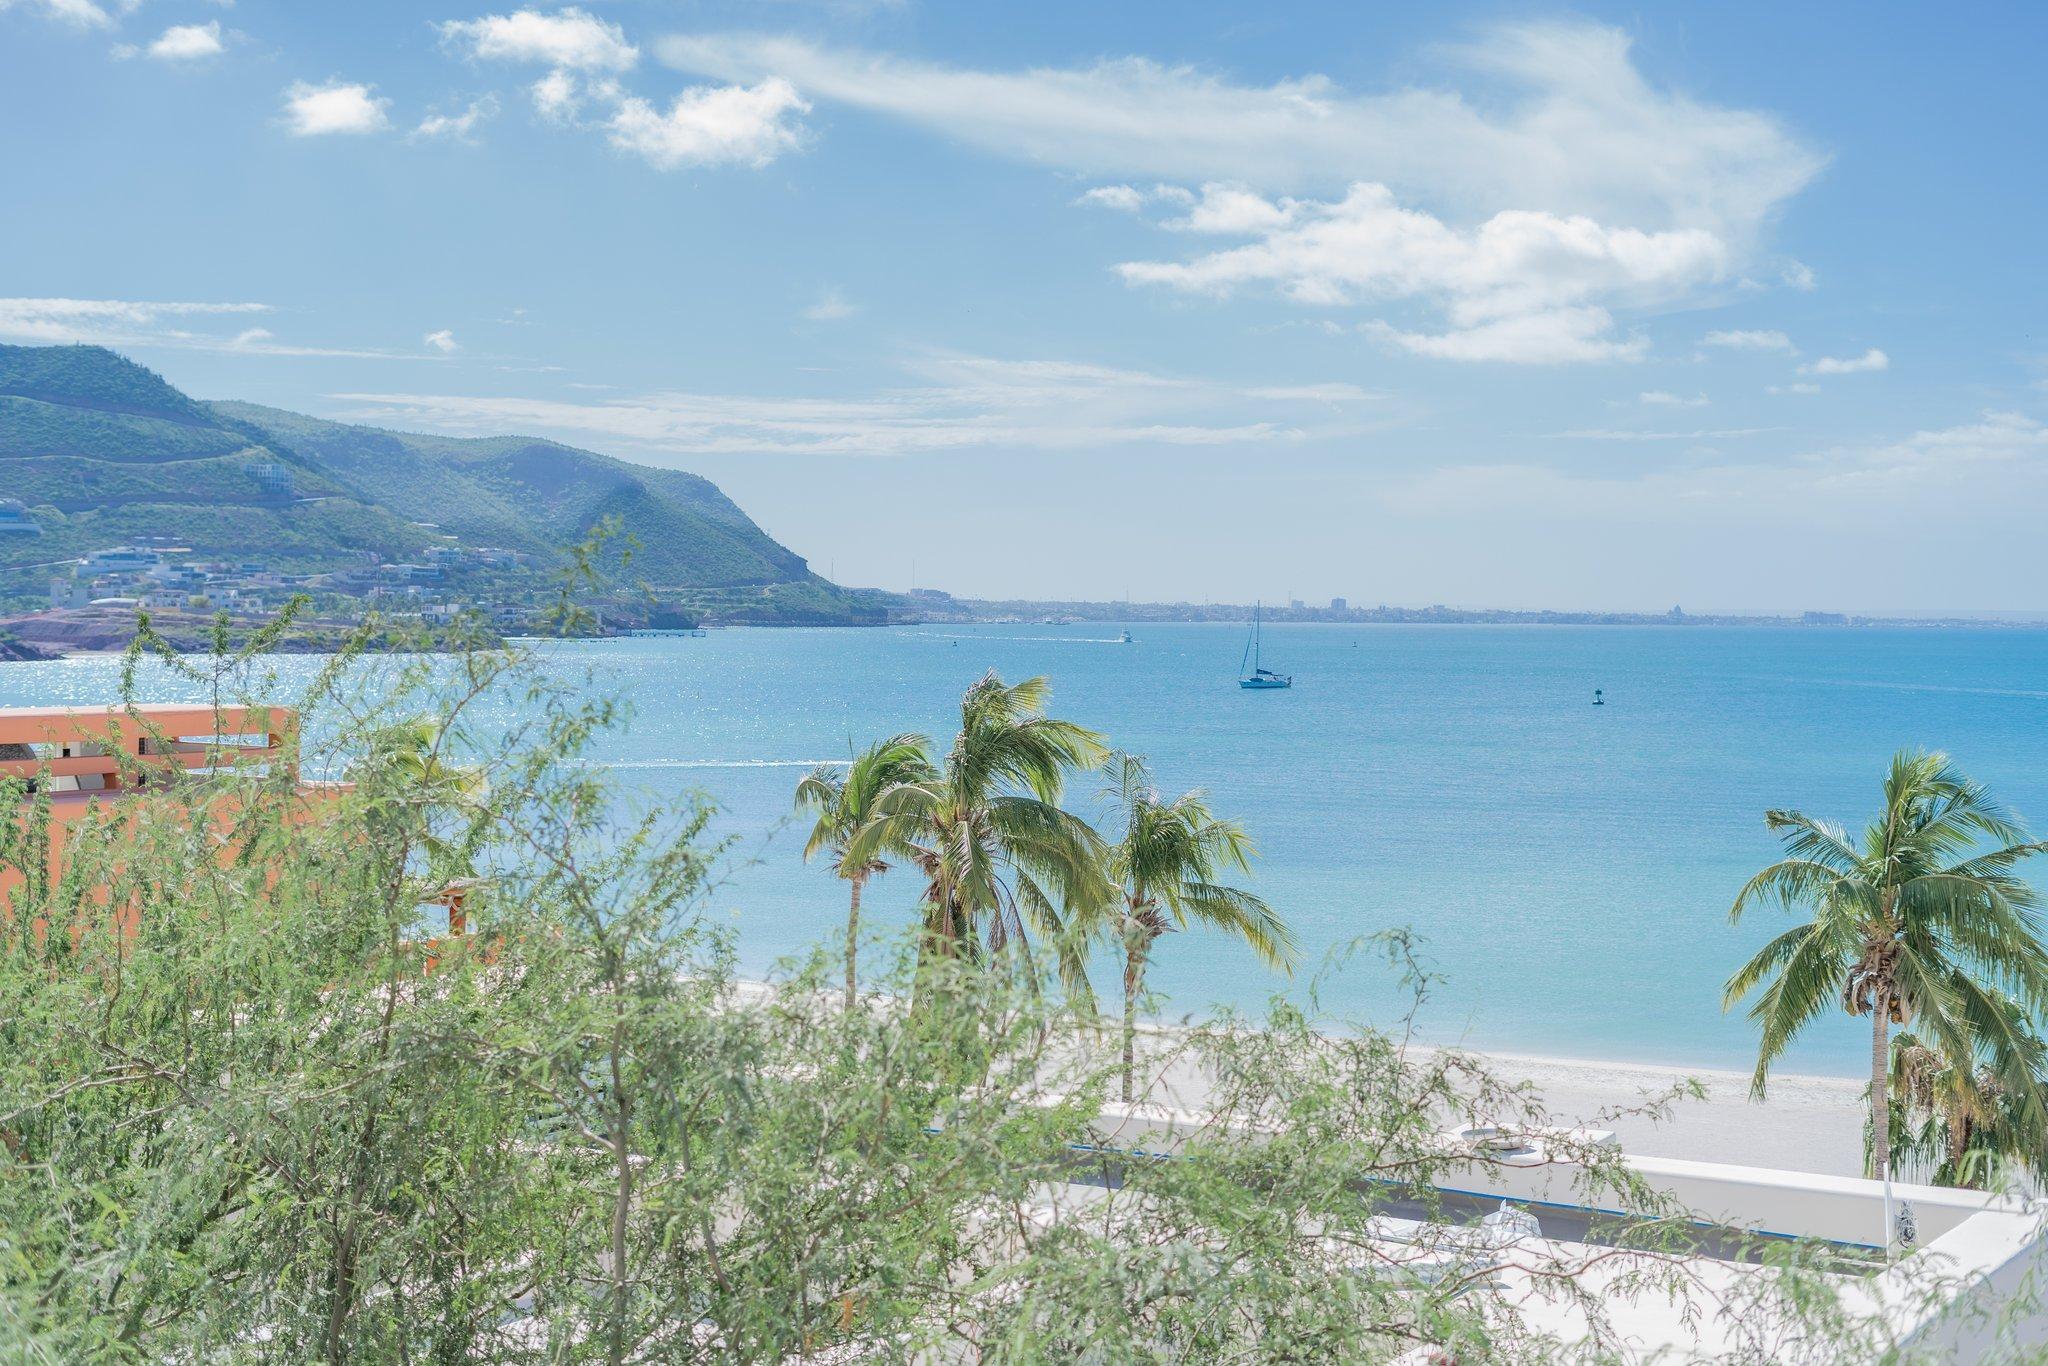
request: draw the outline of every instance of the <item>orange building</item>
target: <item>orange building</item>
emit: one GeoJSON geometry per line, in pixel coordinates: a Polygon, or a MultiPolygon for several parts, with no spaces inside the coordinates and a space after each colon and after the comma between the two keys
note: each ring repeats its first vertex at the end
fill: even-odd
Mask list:
{"type": "MultiPolygon", "coordinates": [[[[145,704],[93,711],[46,708],[0,708],[0,776],[19,777],[48,798],[49,834],[46,869],[53,880],[60,874],[67,833],[92,810],[144,798],[152,784],[168,784],[178,773],[213,772],[231,766],[285,763],[287,741],[298,724],[295,714],[285,709],[145,704]]],[[[0,908],[26,876],[21,867],[0,866],[0,908]]]]}
{"type": "MultiPolygon", "coordinates": [[[[0,778],[17,776],[48,801],[49,829],[44,869],[51,886],[61,874],[65,847],[71,829],[89,813],[148,798],[152,786],[162,789],[181,775],[293,762],[289,743],[299,726],[295,712],[285,708],[143,704],[92,711],[45,708],[0,708],[0,778]]],[[[467,881],[447,887],[431,904],[446,920],[448,932],[459,937],[466,933],[465,905],[472,887],[467,881]]],[[[12,897],[27,877],[23,867],[0,863],[0,923],[10,918],[12,897]]],[[[297,781],[301,796],[329,796],[346,789],[347,783],[297,781]]],[[[442,946],[437,936],[425,942],[430,952],[442,946]]]]}

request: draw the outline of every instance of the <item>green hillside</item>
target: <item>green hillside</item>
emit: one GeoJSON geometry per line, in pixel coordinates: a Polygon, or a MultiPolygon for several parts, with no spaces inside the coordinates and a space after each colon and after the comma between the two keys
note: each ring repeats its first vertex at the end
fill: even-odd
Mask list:
{"type": "Polygon", "coordinates": [[[579,541],[604,518],[616,515],[638,543],[631,573],[657,586],[699,588],[794,582],[809,577],[805,561],[769,538],[712,483],[692,474],[641,466],[549,441],[520,437],[464,439],[408,434],[332,422],[242,403],[217,403],[212,410],[275,445],[291,448],[325,472],[387,507],[406,509],[473,544],[544,553],[579,541]]]}
{"type": "MultiPolygon", "coordinates": [[[[194,401],[151,371],[101,347],[0,347],[0,495],[21,500],[45,534],[0,541],[0,566],[38,564],[149,536],[173,538],[200,556],[262,559],[288,572],[319,573],[417,559],[434,544],[503,548],[529,557],[522,577],[537,585],[599,522],[616,517],[637,544],[629,574],[662,596],[754,594],[751,600],[802,603],[806,617],[831,618],[843,594],[809,573],[804,560],[769,537],[711,482],[690,474],[642,466],[549,441],[519,437],[462,440],[353,426],[243,403],[194,401]]],[[[24,571],[0,587],[17,596],[31,586],[24,571]]]]}

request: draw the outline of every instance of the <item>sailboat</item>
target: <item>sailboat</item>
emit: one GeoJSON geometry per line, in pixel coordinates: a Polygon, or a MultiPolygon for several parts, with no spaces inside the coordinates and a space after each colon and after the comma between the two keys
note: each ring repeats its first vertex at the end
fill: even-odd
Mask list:
{"type": "Polygon", "coordinates": [[[1260,661],[1260,649],[1262,630],[1262,606],[1255,603],[1254,621],[1241,664],[1239,687],[1246,689],[1274,689],[1291,687],[1293,676],[1280,674],[1262,667],[1260,661]]]}

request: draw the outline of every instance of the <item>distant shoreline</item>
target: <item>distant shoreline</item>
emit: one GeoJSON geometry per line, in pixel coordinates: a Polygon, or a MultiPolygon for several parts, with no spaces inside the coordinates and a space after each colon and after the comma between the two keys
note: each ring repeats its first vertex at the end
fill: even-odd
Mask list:
{"type": "MultiPolygon", "coordinates": [[[[1321,606],[1262,606],[1263,619],[1272,624],[1401,625],[1486,625],[1781,628],[1802,630],[1867,628],[2009,630],[2048,629],[2048,615],[2038,618],[1983,616],[1885,616],[1814,611],[1790,615],[1668,612],[1651,613],[1494,609],[1321,606]]],[[[994,600],[919,595],[910,600],[914,619],[900,624],[952,625],[1125,623],[1244,624],[1251,620],[1254,605],[1070,601],[994,600]]]]}

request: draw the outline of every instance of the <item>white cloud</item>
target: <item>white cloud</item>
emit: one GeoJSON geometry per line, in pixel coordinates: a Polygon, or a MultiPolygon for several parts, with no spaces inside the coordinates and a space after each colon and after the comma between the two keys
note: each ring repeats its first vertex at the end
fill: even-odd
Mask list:
{"type": "Polygon", "coordinates": [[[1613,318],[1604,308],[1591,307],[1558,309],[1503,319],[1438,334],[1406,332],[1382,321],[1367,322],[1364,331],[1414,354],[1445,360],[1540,365],[1640,360],[1648,350],[1648,340],[1638,337],[1619,339],[1612,337],[1613,318]]]}
{"type": "Polygon", "coordinates": [[[1941,476],[1965,466],[2001,466],[2020,461],[2048,460],[2048,426],[2026,415],[2007,411],[1986,411],[1974,422],[1948,428],[1918,431],[1901,440],[1865,450],[1846,449],[1831,453],[1834,465],[1847,476],[1862,478],[1874,473],[1895,476],[1902,473],[1941,476]]]}
{"type": "Polygon", "coordinates": [[[201,24],[171,26],[149,45],[147,53],[151,58],[168,61],[184,61],[202,59],[220,54],[224,49],[220,22],[216,20],[201,24]]]}
{"type": "Polygon", "coordinates": [[[1783,385],[1767,386],[1766,392],[1775,395],[1812,395],[1822,392],[1821,386],[1812,383],[1796,382],[1783,385]]]}
{"type": "Polygon", "coordinates": [[[285,117],[288,130],[296,137],[338,134],[367,134],[382,131],[390,126],[387,112],[390,100],[372,94],[373,86],[332,80],[318,86],[300,80],[285,92],[285,117]]]}
{"type": "Polygon", "coordinates": [[[510,14],[484,16],[476,19],[444,22],[438,26],[444,40],[477,59],[538,63],[565,70],[619,72],[634,67],[640,51],[627,40],[621,28],[572,6],[550,14],[529,9],[510,14]]]}
{"type": "Polygon", "coordinates": [[[1428,213],[1398,205],[1385,185],[1360,183],[1336,203],[1287,199],[1272,202],[1236,187],[1209,185],[1185,217],[1164,225],[1193,233],[1255,237],[1247,244],[1177,262],[1128,262],[1117,268],[1126,281],[1223,296],[1248,286],[1269,286],[1297,303],[1326,306],[1418,299],[1443,310],[1452,328],[1437,336],[1384,326],[1374,330],[1414,352],[1450,359],[1547,363],[1628,358],[1642,353],[1644,342],[1614,338],[1608,305],[1662,303],[1725,277],[1730,260],[1725,242],[1700,228],[1657,232],[1605,227],[1590,219],[1521,210],[1502,211],[1470,230],[1457,229],[1428,213]]]}
{"type": "Polygon", "coordinates": [[[785,119],[807,112],[810,107],[787,81],[770,78],[754,86],[694,87],[677,94],[665,113],[639,97],[622,98],[607,126],[611,144],[637,154],[662,171],[687,166],[734,164],[762,167],[801,142],[802,127],[785,119]]]}
{"type": "Polygon", "coordinates": [[[1801,373],[1820,375],[1842,375],[1883,371],[1889,367],[1889,359],[1886,353],[1876,348],[1870,348],[1860,356],[1843,358],[1823,357],[1801,367],[1801,373]]]}
{"type": "Polygon", "coordinates": [[[429,114],[414,130],[412,136],[416,138],[444,138],[464,142],[472,140],[475,129],[482,123],[496,116],[500,106],[495,95],[487,94],[481,98],[468,104],[460,114],[437,113],[429,114]]]}
{"type": "MultiPolygon", "coordinates": [[[[1389,510],[1405,515],[1542,517],[1601,526],[1674,525],[1693,535],[1711,526],[1785,522],[1809,537],[1825,530],[1867,539],[1872,525],[1888,519],[1911,519],[1924,532],[1927,500],[1947,499],[1976,514],[1991,500],[2034,516],[2048,496],[2048,426],[2020,413],[1988,412],[1968,424],[1918,431],[1900,439],[1873,445],[1832,447],[1780,462],[1763,461],[1658,467],[1627,477],[1586,475],[1543,465],[1454,466],[1430,470],[1386,486],[1389,510]]],[[[1743,434],[1737,433],[1671,433],[1672,440],[1743,434]]],[[[1952,524],[1968,529],[1979,524],[1965,517],[1952,524]]],[[[1614,438],[1643,439],[1643,433],[1623,433],[1614,438]]],[[[1601,433],[1563,433],[1583,440],[1601,433]]]]}
{"type": "Polygon", "coordinates": [[[270,306],[258,303],[95,300],[60,298],[0,298],[0,335],[38,342],[59,343],[128,344],[139,338],[170,331],[171,320],[211,316],[266,313],[270,306]]]}
{"type": "Polygon", "coordinates": [[[1674,431],[1659,431],[1620,429],[1577,429],[1548,434],[1550,439],[1630,442],[1635,441],[1694,441],[1740,439],[1786,430],[1781,427],[1757,427],[1704,430],[1674,431]]]}
{"type": "Polygon", "coordinates": [[[1777,205],[1804,187],[1824,162],[1767,115],[1721,107],[1654,87],[1632,63],[1626,34],[1586,22],[1502,24],[1448,55],[1470,87],[1409,85],[1381,94],[1352,93],[1320,74],[1253,87],[1195,68],[1126,57],[1088,67],[989,71],[823,47],[799,40],[746,34],[672,36],[655,45],[659,57],[679,69],[732,82],[782,76],[811,98],[877,111],[995,153],[1091,176],[1234,182],[1270,192],[1334,192],[1355,181],[1375,181],[1440,212],[1487,215],[1514,207],[1648,228],[1701,227],[1745,248],[1777,205]]]}
{"type": "Polygon", "coordinates": [[[1782,268],[1779,276],[1789,287],[1802,292],[1810,292],[1817,288],[1817,277],[1811,267],[1795,260],[1788,260],[1782,268]]]}
{"type": "Polygon", "coordinates": [[[553,121],[564,122],[574,117],[580,105],[580,96],[576,80],[568,71],[556,70],[542,77],[533,84],[530,91],[536,110],[544,117],[553,121]]]}
{"type": "Polygon", "coordinates": [[[858,307],[845,298],[842,291],[837,286],[825,288],[815,302],[803,310],[803,316],[810,321],[838,321],[858,313],[858,307]]]}
{"type": "Polygon", "coordinates": [[[248,302],[126,301],[59,298],[0,298],[0,336],[36,343],[79,343],[128,348],[146,347],[281,356],[421,360],[431,356],[366,348],[321,347],[279,342],[266,327],[245,327],[231,334],[193,331],[193,322],[272,313],[271,305],[248,302]]]}
{"type": "Polygon", "coordinates": [[[905,366],[915,384],[862,397],[825,399],[668,393],[590,402],[394,393],[341,394],[353,418],[478,434],[537,430],[666,452],[892,456],[1001,447],[1090,450],[1121,446],[1222,446],[1292,441],[1356,430],[1348,410],[1374,396],[1344,384],[1272,387],[1235,385],[1059,361],[1016,362],[947,353],[918,358],[905,366]]]}
{"type": "MultiPolygon", "coordinates": [[[[104,8],[92,0],[25,0],[26,8],[40,12],[47,18],[81,29],[106,29],[114,26],[114,21],[104,8]]],[[[0,0],[0,12],[17,7],[23,0],[0,0]]]]}
{"type": "Polygon", "coordinates": [[[1664,391],[1646,391],[1639,394],[1638,402],[1647,406],[1657,406],[1687,408],[1703,407],[1710,405],[1710,399],[1703,394],[1691,397],[1687,397],[1664,391]]]}
{"type": "Polygon", "coordinates": [[[1454,72],[1436,82],[1365,95],[1318,75],[1251,87],[1211,73],[1128,57],[1090,67],[990,72],[756,35],[677,35],[654,46],[669,66],[723,80],[786,79],[811,100],[851,104],[1011,158],[1119,181],[1086,190],[1076,202],[1131,213],[1170,199],[1142,178],[1201,182],[1200,198],[1175,190],[1187,212],[1160,225],[1193,236],[1237,236],[1247,243],[1181,260],[1135,260],[1118,267],[1125,282],[1220,296],[1256,288],[1314,308],[1410,304],[1443,313],[1437,320],[1377,316],[1367,330],[1414,353],[1463,360],[1621,360],[1647,353],[1647,342],[1616,325],[1618,310],[1670,306],[1747,277],[1767,222],[1824,164],[1775,120],[1655,87],[1635,68],[1626,34],[1587,23],[1500,24],[1447,54],[1454,72]]]}
{"type": "Polygon", "coordinates": [[[460,349],[451,330],[446,329],[427,332],[422,339],[423,343],[444,354],[452,353],[460,349]]]}
{"type": "Polygon", "coordinates": [[[1099,206],[1132,213],[1139,211],[1146,202],[1146,194],[1130,185],[1117,184],[1094,187],[1077,197],[1075,204],[1099,206]]]}
{"type": "Polygon", "coordinates": [[[1702,344],[1729,349],[1769,351],[1796,354],[1797,349],[1785,333],[1777,330],[1724,330],[1708,332],[1702,339],[1702,344]]]}

